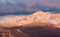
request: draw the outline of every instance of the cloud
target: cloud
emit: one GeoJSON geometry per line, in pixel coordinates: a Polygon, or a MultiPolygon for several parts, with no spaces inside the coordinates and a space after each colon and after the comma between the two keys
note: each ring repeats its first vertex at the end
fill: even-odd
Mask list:
{"type": "Polygon", "coordinates": [[[16,4],[17,2],[12,1],[8,1],[11,3],[16,4]]]}
{"type": "MultiPolygon", "coordinates": [[[[51,7],[52,8],[54,7],[54,8],[60,9],[60,0],[0,0],[0,3],[6,3],[6,5],[0,6],[0,13],[2,10],[3,12],[6,11],[6,12],[9,12],[10,11],[10,12],[13,12],[16,11],[16,10],[19,11],[20,10],[20,11],[38,11],[38,10],[42,10],[43,8],[44,10],[48,10],[48,8],[45,8],[45,9],[42,7],[41,6],[44,6],[44,7],[51,7]],[[11,3],[10,5],[7,5],[7,2],[11,3]],[[36,4],[38,4],[40,7],[37,6],[36,4]],[[11,4],[13,4],[12,6],[11,4]],[[38,9],[41,8],[41,9],[38,9]],[[4,10],[5,9],[5,10],[4,10]]],[[[0,4],[1,5],[1,4],[0,4]]]]}
{"type": "Polygon", "coordinates": [[[26,1],[22,0],[23,3],[30,4],[28,3],[37,4],[35,3],[41,4],[45,6],[57,7],[58,8],[59,7],[60,9],[60,0],[24,0],[26,1]]]}
{"type": "Polygon", "coordinates": [[[6,2],[4,3],[8,2],[13,3],[23,3],[27,5],[28,4],[29,6],[30,2],[32,4],[37,4],[35,3],[41,4],[47,6],[59,7],[60,9],[60,0],[0,0],[0,2],[4,2],[2,3],[6,2]]]}

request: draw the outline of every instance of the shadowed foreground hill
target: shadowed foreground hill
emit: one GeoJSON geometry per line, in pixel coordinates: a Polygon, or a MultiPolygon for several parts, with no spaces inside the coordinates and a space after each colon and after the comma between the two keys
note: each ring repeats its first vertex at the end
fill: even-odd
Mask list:
{"type": "Polygon", "coordinates": [[[6,17],[0,18],[0,37],[60,37],[60,14],[56,14],[45,12],[39,11],[35,13],[27,16],[20,16],[6,17]]]}

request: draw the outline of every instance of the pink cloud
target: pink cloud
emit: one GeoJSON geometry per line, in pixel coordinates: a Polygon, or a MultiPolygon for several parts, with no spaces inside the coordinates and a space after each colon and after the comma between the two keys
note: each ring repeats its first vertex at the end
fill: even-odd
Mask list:
{"type": "Polygon", "coordinates": [[[11,1],[19,2],[27,6],[25,7],[27,8],[22,8],[24,7],[17,5],[16,7],[15,5],[10,7],[10,6],[5,7],[7,6],[3,4],[0,4],[1,6],[0,5],[1,9],[0,7],[0,12],[10,12],[19,11],[23,11],[27,10],[28,11],[37,11],[39,9],[37,8],[30,8],[31,6],[35,6],[37,4],[45,6],[54,7],[59,8],[60,10],[60,1],[58,0],[13,0],[11,1]],[[24,10],[24,9],[25,9],[25,10],[24,10]]]}

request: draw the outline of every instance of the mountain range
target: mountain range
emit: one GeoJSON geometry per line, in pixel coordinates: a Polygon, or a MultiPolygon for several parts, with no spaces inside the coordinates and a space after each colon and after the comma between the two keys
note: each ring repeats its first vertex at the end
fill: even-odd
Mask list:
{"type": "Polygon", "coordinates": [[[32,14],[28,15],[16,16],[5,16],[1,18],[0,19],[0,36],[3,37],[9,37],[7,36],[12,37],[60,37],[60,14],[56,13],[56,14],[48,12],[47,12],[40,11],[36,12],[32,14]]]}
{"type": "MultiPolygon", "coordinates": [[[[41,26],[46,26],[46,25],[43,25],[46,24],[52,24],[52,26],[60,28],[59,23],[60,25],[60,14],[57,13],[57,14],[52,13],[48,12],[39,11],[37,12],[36,12],[32,14],[28,15],[23,15],[25,16],[21,15],[23,16],[5,16],[1,18],[0,19],[0,26],[7,27],[22,26],[29,26],[27,27],[32,26],[40,26],[39,24],[42,24],[41,26]],[[32,23],[31,25],[27,25],[31,23],[32,23]],[[35,24],[36,25],[34,25],[34,24],[35,24]]],[[[50,25],[47,25],[48,27],[50,25]]]]}

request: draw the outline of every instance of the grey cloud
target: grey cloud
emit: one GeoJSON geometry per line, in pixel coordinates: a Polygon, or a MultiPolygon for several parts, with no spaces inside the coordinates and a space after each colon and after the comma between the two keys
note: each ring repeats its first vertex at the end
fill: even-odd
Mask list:
{"type": "Polygon", "coordinates": [[[30,4],[28,3],[36,4],[36,3],[46,6],[55,7],[60,8],[60,0],[22,0],[23,3],[30,4]]]}

